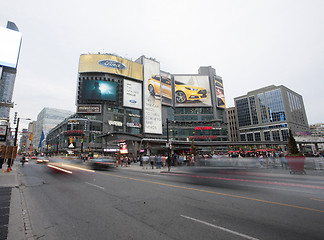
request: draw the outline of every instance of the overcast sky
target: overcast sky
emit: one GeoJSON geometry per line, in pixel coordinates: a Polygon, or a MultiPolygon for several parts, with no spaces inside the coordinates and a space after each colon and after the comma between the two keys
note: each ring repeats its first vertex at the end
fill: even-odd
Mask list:
{"type": "Polygon", "coordinates": [[[234,98],[245,94],[249,91],[271,85],[283,85],[302,95],[309,123],[324,122],[324,25],[324,0],[195,0],[163,0],[159,1],[149,0],[127,0],[123,1],[97,0],[88,1],[82,0],[57,0],[53,1],[37,0],[0,0],[0,26],[5,27],[8,20],[16,23],[23,37],[13,100],[16,105],[11,115],[17,110],[19,117],[36,119],[39,112],[45,107],[50,107],[75,111],[75,105],[78,65],[80,54],[87,53],[113,53],[134,60],[143,55],[154,58],[161,63],[161,69],[173,73],[182,73],[197,74],[199,66],[212,66],[223,79],[227,107],[234,106],[234,98]]]}

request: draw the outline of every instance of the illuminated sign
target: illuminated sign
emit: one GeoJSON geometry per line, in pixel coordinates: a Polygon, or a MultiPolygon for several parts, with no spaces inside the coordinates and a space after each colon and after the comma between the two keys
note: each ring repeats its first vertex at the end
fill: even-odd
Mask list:
{"type": "Polygon", "coordinates": [[[122,122],[109,120],[108,123],[109,125],[116,126],[121,126],[124,124],[122,122]]]}
{"type": "Polygon", "coordinates": [[[68,122],[68,125],[79,125],[80,123],[74,120],[72,120],[68,122]]]}
{"type": "Polygon", "coordinates": [[[124,143],[119,144],[121,145],[120,152],[122,154],[127,154],[128,152],[127,145],[128,144],[124,143]]]}
{"type": "Polygon", "coordinates": [[[101,105],[78,105],[77,112],[80,113],[101,113],[101,105]]]}
{"type": "Polygon", "coordinates": [[[135,123],[129,122],[125,124],[127,125],[125,126],[130,127],[137,128],[141,128],[142,125],[138,123],[135,123]]]}
{"type": "Polygon", "coordinates": [[[193,129],[198,130],[213,130],[213,127],[209,126],[205,126],[203,127],[196,127],[193,129]]]}

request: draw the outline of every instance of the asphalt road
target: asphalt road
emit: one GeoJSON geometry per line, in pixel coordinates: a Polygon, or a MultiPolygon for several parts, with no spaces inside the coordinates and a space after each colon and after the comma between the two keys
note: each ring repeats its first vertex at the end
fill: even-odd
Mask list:
{"type": "Polygon", "coordinates": [[[269,174],[265,172],[226,170],[207,168],[199,169],[177,168],[170,172],[158,173],[147,173],[118,168],[113,170],[105,171],[86,171],[74,168],[71,173],[58,172],[44,165],[31,162],[20,170],[20,178],[23,183],[23,194],[26,202],[32,229],[35,239],[155,239],[285,239],[324,239],[324,182],[322,177],[298,175],[269,174]]]}

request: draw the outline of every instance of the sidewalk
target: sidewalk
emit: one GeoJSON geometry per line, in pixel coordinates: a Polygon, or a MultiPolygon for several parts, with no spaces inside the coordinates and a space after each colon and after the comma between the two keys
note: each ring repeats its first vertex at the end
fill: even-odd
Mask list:
{"type": "Polygon", "coordinates": [[[2,195],[1,194],[0,219],[0,239],[17,240],[23,240],[28,239],[25,234],[25,228],[23,215],[22,200],[22,195],[20,191],[18,177],[19,163],[15,163],[12,167],[12,171],[8,172],[4,172],[7,166],[5,163],[0,171],[0,188],[2,195]]]}

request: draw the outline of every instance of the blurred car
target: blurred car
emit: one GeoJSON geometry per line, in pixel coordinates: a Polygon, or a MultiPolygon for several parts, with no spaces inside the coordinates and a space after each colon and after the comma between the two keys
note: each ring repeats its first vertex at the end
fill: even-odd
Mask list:
{"type": "MultiPolygon", "coordinates": [[[[199,99],[207,98],[207,90],[203,88],[194,86],[186,85],[186,84],[179,81],[175,81],[175,94],[176,102],[179,103],[184,103],[190,101],[201,100],[199,99]]],[[[148,81],[148,90],[152,96],[159,95],[163,95],[161,96],[169,99],[172,99],[171,83],[171,79],[158,75],[153,75],[148,81]],[[160,82],[161,79],[161,84],[160,82]],[[162,87],[162,92],[161,90],[162,87]]]]}
{"type": "Polygon", "coordinates": [[[112,168],[116,166],[116,159],[112,157],[106,156],[102,157],[94,158],[90,159],[90,165],[91,165],[93,169],[107,169],[112,168]]]}
{"type": "Polygon", "coordinates": [[[37,158],[36,163],[39,163],[37,164],[42,163],[48,163],[49,161],[50,160],[46,157],[41,157],[43,156],[37,158]]]}

